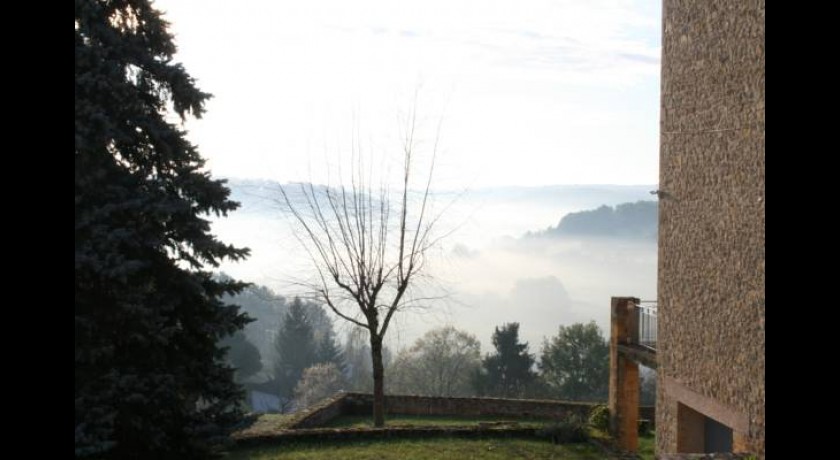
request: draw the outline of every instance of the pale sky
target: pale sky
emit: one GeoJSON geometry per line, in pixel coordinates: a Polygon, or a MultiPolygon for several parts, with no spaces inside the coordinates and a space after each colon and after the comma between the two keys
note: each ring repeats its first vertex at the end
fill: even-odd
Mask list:
{"type": "MultiPolygon", "coordinates": [[[[157,7],[166,12],[180,50],[176,57],[198,81],[200,89],[214,94],[204,118],[186,125],[215,176],[326,182],[324,165],[349,152],[354,130],[363,149],[387,151],[399,136],[397,119],[411,107],[415,91],[419,92],[417,111],[429,127],[441,123],[436,186],[445,188],[515,185],[584,184],[652,184],[658,182],[659,67],[660,55],[660,0],[422,0],[418,1],[334,0],[283,1],[279,0],[157,0],[157,7]]],[[[435,137],[427,131],[426,147],[435,137]]]]}

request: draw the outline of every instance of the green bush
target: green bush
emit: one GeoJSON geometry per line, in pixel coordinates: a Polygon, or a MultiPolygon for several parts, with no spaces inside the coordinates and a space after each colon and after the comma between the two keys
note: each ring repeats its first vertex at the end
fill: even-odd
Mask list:
{"type": "Polygon", "coordinates": [[[589,425],[594,428],[601,431],[607,432],[609,428],[609,420],[610,416],[608,407],[605,405],[596,405],[592,410],[589,415],[589,425]]]}
{"type": "Polygon", "coordinates": [[[577,443],[584,442],[588,439],[588,435],[585,423],[578,416],[574,415],[562,421],[552,423],[539,430],[537,434],[542,437],[550,438],[552,442],[556,444],[577,443]]]}

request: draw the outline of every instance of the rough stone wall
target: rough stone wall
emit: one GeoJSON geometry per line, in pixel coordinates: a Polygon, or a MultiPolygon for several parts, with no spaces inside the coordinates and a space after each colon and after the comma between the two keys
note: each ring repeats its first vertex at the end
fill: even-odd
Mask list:
{"type": "Polygon", "coordinates": [[[658,457],[658,460],[749,460],[755,457],[754,455],[749,453],[740,454],[732,453],[714,453],[710,454],[665,454],[658,457]]]}
{"type": "Polygon", "coordinates": [[[320,427],[337,417],[346,413],[346,409],[347,405],[345,401],[348,393],[339,393],[334,396],[329,398],[297,415],[295,421],[289,424],[289,428],[299,429],[320,427]]]}
{"type": "MultiPolygon", "coordinates": [[[[548,418],[562,419],[575,414],[586,421],[595,403],[543,400],[529,400],[490,398],[454,398],[396,395],[387,395],[385,405],[387,414],[418,415],[498,416],[548,418]]],[[[364,393],[340,393],[297,416],[295,421],[289,424],[290,428],[298,429],[319,427],[341,415],[366,415],[372,412],[373,395],[364,393]]],[[[652,408],[642,408],[649,416],[653,418],[652,408]]]]}
{"type": "Polygon", "coordinates": [[[676,451],[676,402],[669,397],[663,381],[667,376],[696,392],[721,403],[748,418],[747,447],[764,458],[765,356],[765,197],[765,0],[664,0],[661,115],[658,301],[659,314],[658,372],[659,390],[657,406],[657,454],[676,451]]]}
{"type": "Polygon", "coordinates": [[[433,427],[396,427],[374,428],[316,428],[285,430],[256,434],[234,436],[234,442],[239,446],[259,446],[292,444],[304,441],[309,442],[345,440],[358,440],[408,438],[418,438],[425,439],[441,437],[452,438],[519,438],[532,439],[536,437],[550,438],[550,433],[536,428],[528,428],[509,426],[496,427],[468,426],[457,427],[453,426],[437,426],[433,427]]]}
{"type": "MultiPolygon", "coordinates": [[[[387,395],[385,402],[387,414],[414,415],[505,416],[515,417],[564,418],[573,414],[580,416],[585,420],[589,413],[596,404],[591,403],[545,400],[531,400],[488,398],[454,398],[396,395],[387,395]]],[[[367,414],[371,412],[373,396],[369,394],[349,393],[345,399],[345,413],[352,414],[367,414]]]]}

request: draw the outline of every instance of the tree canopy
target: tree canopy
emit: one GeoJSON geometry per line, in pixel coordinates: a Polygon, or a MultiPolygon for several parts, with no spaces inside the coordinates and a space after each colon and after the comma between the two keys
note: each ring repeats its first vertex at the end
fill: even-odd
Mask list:
{"type": "Polygon", "coordinates": [[[486,356],[482,362],[483,369],[479,375],[475,377],[474,383],[479,394],[502,397],[513,398],[524,397],[537,375],[533,372],[534,356],[528,352],[528,342],[520,343],[518,334],[519,328],[519,323],[506,323],[500,327],[496,327],[492,339],[495,352],[486,356]]]}
{"type": "Polygon", "coordinates": [[[609,381],[609,345],[594,321],[587,324],[577,323],[570,326],[560,326],[557,336],[545,341],[542,349],[540,365],[542,376],[554,397],[569,400],[579,400],[604,401],[607,397],[609,381]]]}
{"type": "Polygon", "coordinates": [[[221,345],[227,348],[227,358],[230,365],[236,369],[235,376],[238,383],[262,370],[262,365],[260,353],[256,346],[248,340],[244,333],[240,331],[227,338],[223,339],[221,345]]]}
{"type": "Polygon", "coordinates": [[[276,294],[265,286],[255,284],[247,287],[237,295],[225,298],[226,301],[239,305],[241,310],[254,320],[242,329],[246,337],[258,350],[261,358],[263,372],[271,369],[275,360],[275,337],[282,324],[283,319],[288,311],[288,304],[285,297],[276,294]]]}
{"type": "Polygon", "coordinates": [[[274,367],[274,376],[279,395],[284,398],[291,399],[295,388],[303,374],[304,370],[317,363],[317,348],[310,316],[310,305],[304,304],[299,298],[295,298],[291,304],[276,338],[276,359],[274,367]]]}
{"type": "Polygon", "coordinates": [[[237,208],[222,180],[212,179],[199,152],[172,118],[201,117],[209,94],[199,90],[185,68],[172,60],[176,49],[168,25],[148,0],[75,0],[75,456],[118,458],[209,458],[212,441],[220,438],[239,416],[240,388],[233,382],[233,369],[225,363],[219,340],[242,328],[248,320],[236,307],[220,301],[220,295],[237,293],[245,285],[234,280],[214,280],[205,267],[217,267],[222,259],[238,260],[246,257],[249,251],[222,243],[210,233],[209,215],[222,216],[237,208]]]}
{"type": "Polygon", "coordinates": [[[390,370],[392,377],[390,387],[394,393],[445,397],[462,396],[471,396],[473,392],[470,379],[481,365],[480,343],[473,335],[450,326],[446,326],[430,330],[415,342],[412,347],[399,353],[390,370]]]}
{"type": "Polygon", "coordinates": [[[569,213],[562,218],[557,226],[548,228],[544,231],[530,234],[530,236],[545,236],[549,237],[570,236],[631,238],[656,241],[658,226],[658,203],[654,201],[638,201],[634,203],[625,203],[619,204],[614,207],[603,205],[598,208],[569,213]]]}
{"type": "Polygon", "coordinates": [[[341,346],[337,343],[334,330],[331,325],[325,329],[320,339],[317,343],[316,354],[316,362],[324,364],[333,364],[337,369],[343,373],[347,370],[347,366],[341,346]]]}

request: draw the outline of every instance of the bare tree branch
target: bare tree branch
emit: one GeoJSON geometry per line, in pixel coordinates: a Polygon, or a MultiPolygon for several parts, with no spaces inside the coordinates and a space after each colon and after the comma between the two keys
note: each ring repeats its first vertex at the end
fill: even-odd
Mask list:
{"type": "Polygon", "coordinates": [[[430,165],[422,182],[419,200],[412,198],[412,178],[418,163],[417,138],[418,124],[415,93],[415,104],[405,120],[401,149],[402,163],[397,209],[392,206],[390,189],[384,180],[378,190],[373,183],[373,169],[366,172],[359,136],[354,132],[350,152],[351,164],[348,187],[342,184],[336,187],[300,184],[300,198],[295,200],[285,187],[281,187],[283,202],[301,231],[299,238],[316,270],[318,281],[307,286],[340,318],[354,325],[369,330],[374,379],[374,420],[377,427],[383,424],[383,394],[384,369],[382,365],[382,342],[396,313],[413,304],[430,301],[433,297],[413,297],[411,287],[425,267],[426,252],[441,239],[430,237],[433,228],[441,216],[430,217],[429,207],[441,124],[437,124],[430,165]]]}

